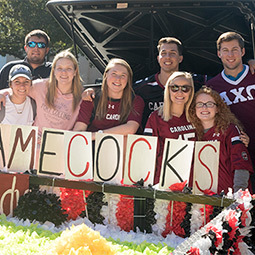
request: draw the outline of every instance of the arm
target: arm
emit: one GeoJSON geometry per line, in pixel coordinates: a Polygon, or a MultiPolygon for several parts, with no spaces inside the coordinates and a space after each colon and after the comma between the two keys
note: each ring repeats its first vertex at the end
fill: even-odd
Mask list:
{"type": "Polygon", "coordinates": [[[156,112],[156,114],[152,112],[149,117],[146,123],[145,128],[143,133],[144,135],[155,136],[159,136],[158,131],[158,111],[154,111],[156,112]]]}
{"type": "Polygon", "coordinates": [[[1,107],[2,103],[4,107],[5,106],[6,100],[6,95],[8,95],[12,94],[12,89],[10,88],[6,88],[8,89],[1,89],[0,92],[0,109],[1,111],[1,107]]]}
{"type": "Polygon", "coordinates": [[[248,183],[250,175],[248,170],[235,170],[234,176],[233,187],[234,193],[238,191],[240,189],[244,190],[248,187],[248,183]]]}
{"type": "Polygon", "coordinates": [[[246,189],[248,186],[248,182],[250,174],[251,173],[253,172],[252,162],[251,161],[250,156],[247,149],[243,143],[240,138],[240,134],[239,130],[236,126],[232,125],[227,131],[229,133],[230,149],[231,166],[233,173],[233,188],[234,192],[238,191],[241,187],[241,189],[246,189]]]}
{"type": "Polygon", "coordinates": [[[82,100],[89,101],[93,101],[93,100],[95,97],[95,92],[93,88],[89,88],[85,90],[84,90],[82,94],[82,100]]]}
{"type": "Polygon", "coordinates": [[[122,124],[121,124],[117,126],[103,130],[101,130],[105,133],[118,134],[126,135],[131,134],[135,134],[137,131],[141,123],[142,116],[144,107],[144,103],[141,97],[136,96],[133,101],[133,111],[131,111],[128,117],[127,122],[128,123],[122,124]]]}
{"type": "MultiPolygon", "coordinates": [[[[139,127],[139,123],[135,122],[137,121],[129,121],[125,124],[123,124],[110,128],[104,130],[100,130],[100,132],[112,134],[120,134],[122,135],[135,134],[139,127]]],[[[96,132],[93,132],[92,135],[92,140],[95,140],[95,136],[96,132]]]]}
{"type": "MultiPolygon", "coordinates": [[[[31,86],[29,91],[28,96],[34,99],[35,101],[36,99],[36,97],[38,93],[41,93],[42,86],[44,86],[46,90],[47,88],[47,83],[49,79],[37,79],[32,81],[32,86],[31,86]]],[[[46,93],[45,94],[46,96],[46,93]]]]}
{"type": "Polygon", "coordinates": [[[252,74],[254,74],[255,72],[255,59],[250,59],[248,62],[249,67],[252,74]]]}
{"type": "Polygon", "coordinates": [[[90,119],[92,114],[93,108],[93,103],[89,101],[82,101],[77,119],[77,120],[74,126],[73,131],[86,131],[90,123],[90,119]]]}
{"type": "Polygon", "coordinates": [[[130,122],[129,120],[126,124],[122,124],[108,129],[103,130],[104,133],[119,134],[126,135],[131,134],[135,134],[137,130],[139,127],[139,123],[131,120],[130,122]]]}
{"type": "Polygon", "coordinates": [[[73,131],[86,131],[88,126],[88,125],[82,122],[77,121],[75,124],[74,129],[73,127],[73,131]]]}

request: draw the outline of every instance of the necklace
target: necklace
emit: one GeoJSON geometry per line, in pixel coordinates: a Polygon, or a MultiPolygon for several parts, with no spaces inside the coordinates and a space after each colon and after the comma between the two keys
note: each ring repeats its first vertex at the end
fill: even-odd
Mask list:
{"type": "Polygon", "coordinates": [[[22,109],[18,109],[16,104],[15,104],[10,100],[14,106],[15,109],[17,114],[22,114],[24,110],[27,100],[25,100],[25,103],[24,101],[22,109]]]}

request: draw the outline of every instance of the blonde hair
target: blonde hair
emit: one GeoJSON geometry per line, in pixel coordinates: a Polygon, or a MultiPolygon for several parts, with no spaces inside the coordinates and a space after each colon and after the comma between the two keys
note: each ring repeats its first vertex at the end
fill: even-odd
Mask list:
{"type": "Polygon", "coordinates": [[[183,72],[177,71],[171,74],[171,75],[168,79],[165,86],[164,97],[164,103],[162,107],[160,107],[158,112],[162,119],[167,122],[168,121],[172,118],[171,110],[172,104],[170,93],[170,88],[169,90],[170,85],[173,85],[173,81],[177,78],[184,78],[187,80],[191,87],[191,92],[190,92],[188,101],[185,104],[185,110],[186,118],[189,122],[189,108],[191,104],[194,94],[194,84],[193,79],[191,74],[187,72],[183,72]]]}
{"type": "Polygon", "coordinates": [[[228,127],[231,123],[237,125],[240,130],[244,130],[240,122],[230,110],[229,108],[219,95],[219,93],[206,86],[203,86],[195,95],[191,105],[190,108],[190,119],[196,130],[198,140],[201,140],[204,134],[204,128],[200,119],[197,117],[196,112],[196,101],[198,96],[202,94],[205,94],[211,96],[214,100],[216,104],[217,108],[217,112],[215,116],[214,123],[216,132],[222,131],[224,134],[224,132],[228,127]]]}
{"type": "Polygon", "coordinates": [[[72,84],[73,104],[72,110],[75,111],[76,108],[79,104],[81,100],[81,96],[83,88],[81,82],[81,81],[78,64],[77,60],[73,54],[68,50],[64,50],[59,53],[54,57],[53,61],[52,68],[47,86],[46,100],[46,104],[51,108],[54,108],[55,97],[56,95],[57,81],[54,74],[56,64],[58,60],[63,58],[71,60],[73,64],[76,71],[76,73],[73,79],[72,84]]]}
{"type": "Polygon", "coordinates": [[[119,120],[121,124],[126,122],[128,117],[128,116],[132,110],[132,104],[134,96],[134,93],[132,87],[132,82],[133,74],[132,70],[130,66],[126,61],[122,59],[114,58],[115,59],[111,59],[105,69],[103,76],[100,99],[99,99],[97,107],[96,112],[95,118],[99,119],[103,119],[105,116],[107,112],[108,108],[107,109],[109,97],[108,94],[107,75],[108,71],[112,68],[117,65],[120,65],[126,68],[128,73],[128,79],[126,87],[124,89],[122,97],[120,103],[120,120],[119,120]]]}

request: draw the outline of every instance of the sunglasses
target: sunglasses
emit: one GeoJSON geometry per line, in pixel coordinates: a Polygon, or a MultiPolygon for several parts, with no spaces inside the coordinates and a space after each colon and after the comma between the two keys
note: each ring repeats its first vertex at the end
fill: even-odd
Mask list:
{"type": "Polygon", "coordinates": [[[188,85],[181,85],[183,86],[175,85],[176,84],[169,86],[172,92],[178,92],[180,90],[185,93],[187,93],[191,90],[192,86],[188,85]]]}
{"type": "Polygon", "coordinates": [[[31,48],[35,48],[37,44],[38,49],[39,48],[46,48],[46,44],[43,42],[37,42],[31,41],[27,43],[27,46],[31,48]]]}
{"type": "Polygon", "coordinates": [[[212,108],[216,105],[218,105],[216,103],[209,101],[205,103],[201,102],[196,103],[196,108],[203,108],[205,106],[207,108],[212,108]]]}

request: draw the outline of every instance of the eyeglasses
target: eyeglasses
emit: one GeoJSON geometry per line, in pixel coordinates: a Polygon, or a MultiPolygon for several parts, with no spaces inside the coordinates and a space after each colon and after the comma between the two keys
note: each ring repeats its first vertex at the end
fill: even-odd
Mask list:
{"type": "Polygon", "coordinates": [[[35,48],[37,44],[38,49],[39,48],[46,48],[46,44],[43,42],[37,42],[31,41],[27,43],[27,46],[31,48],[35,48]]]}
{"type": "Polygon", "coordinates": [[[205,106],[207,108],[212,108],[216,105],[218,105],[216,103],[209,101],[205,103],[201,102],[196,103],[196,108],[203,108],[205,106]]]}
{"type": "Polygon", "coordinates": [[[177,85],[173,84],[175,85],[169,86],[172,92],[176,92],[180,90],[185,93],[188,93],[191,89],[192,87],[189,85],[183,85],[181,86],[177,85]]]}

